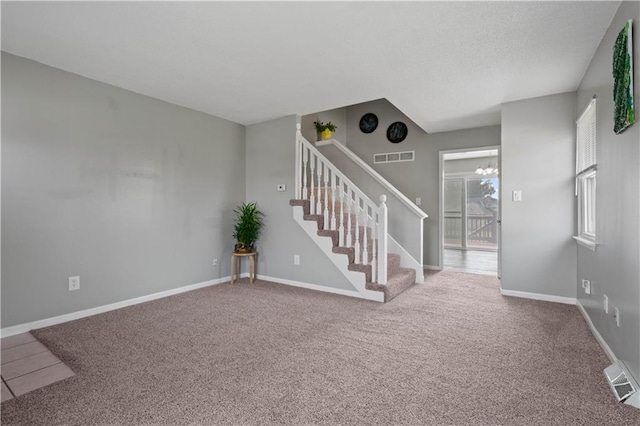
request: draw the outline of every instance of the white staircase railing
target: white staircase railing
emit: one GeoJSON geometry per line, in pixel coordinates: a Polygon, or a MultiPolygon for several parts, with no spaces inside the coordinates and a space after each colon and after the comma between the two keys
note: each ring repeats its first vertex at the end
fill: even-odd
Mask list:
{"type": "Polygon", "coordinates": [[[323,215],[324,229],[338,232],[339,246],[354,248],[356,264],[371,265],[371,281],[380,284],[387,284],[388,213],[385,195],[381,195],[379,205],[373,202],[306,139],[301,132],[301,125],[297,122],[296,140],[295,195],[297,199],[310,200],[310,215],[323,215]],[[336,203],[339,207],[337,213],[336,203]]]}

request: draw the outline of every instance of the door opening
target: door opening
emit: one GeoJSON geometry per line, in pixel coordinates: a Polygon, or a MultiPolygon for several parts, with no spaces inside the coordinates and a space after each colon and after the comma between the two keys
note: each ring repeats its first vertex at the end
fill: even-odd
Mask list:
{"type": "Polygon", "coordinates": [[[440,220],[441,237],[440,242],[441,264],[443,269],[457,271],[500,276],[499,263],[500,235],[500,169],[499,146],[472,150],[441,151],[440,155],[441,165],[441,197],[440,220]]]}

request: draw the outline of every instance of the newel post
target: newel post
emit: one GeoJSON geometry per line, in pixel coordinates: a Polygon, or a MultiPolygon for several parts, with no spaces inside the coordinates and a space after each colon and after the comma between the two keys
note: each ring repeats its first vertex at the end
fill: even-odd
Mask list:
{"type": "Polygon", "coordinates": [[[298,199],[302,199],[301,183],[302,179],[302,169],[301,146],[301,123],[297,121],[296,126],[295,154],[295,190],[295,194],[294,198],[298,199]]]}
{"type": "Polygon", "coordinates": [[[386,203],[387,198],[384,194],[380,196],[379,214],[378,235],[378,283],[383,284],[387,284],[388,240],[387,238],[388,234],[388,211],[386,203]]]}

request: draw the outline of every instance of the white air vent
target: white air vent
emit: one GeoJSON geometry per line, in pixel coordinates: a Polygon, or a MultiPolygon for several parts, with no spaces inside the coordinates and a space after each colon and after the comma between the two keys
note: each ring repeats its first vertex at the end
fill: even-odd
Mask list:
{"type": "Polygon", "coordinates": [[[640,395],[637,391],[638,386],[621,361],[618,361],[605,369],[604,371],[610,386],[618,402],[628,404],[640,408],[640,395]]]}
{"type": "Polygon", "coordinates": [[[374,164],[383,163],[398,162],[415,161],[415,151],[403,151],[405,152],[384,153],[378,154],[374,154],[374,164]]]}

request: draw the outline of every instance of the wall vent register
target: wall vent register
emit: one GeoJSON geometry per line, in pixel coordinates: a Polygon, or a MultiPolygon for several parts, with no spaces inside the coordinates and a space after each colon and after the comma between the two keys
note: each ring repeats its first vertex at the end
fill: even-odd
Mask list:
{"type": "Polygon", "coordinates": [[[398,162],[415,161],[415,151],[404,151],[402,152],[386,153],[374,154],[374,164],[385,163],[398,162]]]}

